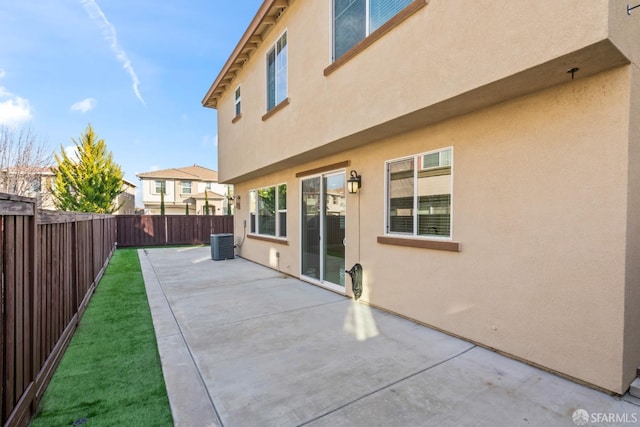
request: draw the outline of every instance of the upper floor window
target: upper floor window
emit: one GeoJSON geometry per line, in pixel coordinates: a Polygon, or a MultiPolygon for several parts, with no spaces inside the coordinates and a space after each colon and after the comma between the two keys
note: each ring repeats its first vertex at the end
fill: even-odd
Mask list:
{"type": "Polygon", "coordinates": [[[287,33],[285,32],[277,41],[267,54],[267,111],[269,111],[287,98],[287,68],[288,64],[287,53],[287,33]]]}
{"type": "Polygon", "coordinates": [[[235,116],[238,117],[241,113],[241,89],[239,86],[235,91],[234,98],[235,96],[235,102],[234,100],[235,106],[235,116]]]}
{"type": "Polygon", "coordinates": [[[415,236],[451,238],[452,169],[453,149],[449,148],[421,154],[407,158],[387,162],[387,232],[415,236]]]}
{"type": "Polygon", "coordinates": [[[250,215],[250,229],[251,233],[284,238],[287,234],[286,230],[287,202],[286,203],[287,187],[285,183],[280,185],[272,186],[250,191],[249,205],[250,215]]]}
{"type": "Polygon", "coordinates": [[[192,186],[192,182],[190,181],[183,181],[181,185],[182,186],[181,191],[182,194],[191,194],[192,186]]]}
{"type": "Polygon", "coordinates": [[[163,193],[166,194],[166,181],[162,180],[156,180],[155,182],[154,180],[155,189],[154,193],[157,194],[163,193]]]}
{"type": "Polygon", "coordinates": [[[392,18],[414,0],[333,0],[334,61],[340,57],[352,47],[377,29],[392,18]]]}
{"type": "Polygon", "coordinates": [[[210,182],[206,182],[205,185],[205,189],[211,191],[212,189],[212,183],[210,182]]]}

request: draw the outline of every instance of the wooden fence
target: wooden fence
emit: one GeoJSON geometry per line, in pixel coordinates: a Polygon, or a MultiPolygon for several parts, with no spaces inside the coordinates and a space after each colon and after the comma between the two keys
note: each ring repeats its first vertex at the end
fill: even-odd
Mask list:
{"type": "Polygon", "coordinates": [[[0,328],[0,421],[3,426],[23,426],[28,423],[65,350],[115,247],[116,237],[116,222],[113,216],[103,215],[56,213],[38,214],[35,199],[0,194],[0,277],[2,281],[0,328]]]}
{"type": "Polygon", "coordinates": [[[233,233],[233,216],[172,215],[165,216],[117,215],[117,237],[118,247],[162,246],[169,245],[210,244],[210,234],[219,233],[233,233]]]}

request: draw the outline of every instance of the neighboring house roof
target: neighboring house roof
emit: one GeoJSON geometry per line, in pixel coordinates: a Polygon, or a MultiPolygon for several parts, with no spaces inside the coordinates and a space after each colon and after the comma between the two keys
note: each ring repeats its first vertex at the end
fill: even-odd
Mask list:
{"type": "Polygon", "coordinates": [[[195,164],[191,166],[180,168],[174,168],[148,172],[136,174],[141,179],[172,179],[193,180],[210,181],[217,182],[218,178],[218,172],[195,164]]]}
{"type": "Polygon", "coordinates": [[[13,173],[24,171],[28,172],[29,174],[52,175],[54,174],[54,167],[48,167],[26,166],[12,166],[8,167],[2,168],[2,172],[13,173]]]}
{"type": "MultiPolygon", "coordinates": [[[[217,200],[224,199],[227,197],[226,196],[210,191],[206,190],[208,200],[217,200]]],[[[194,194],[191,197],[194,199],[200,200],[204,200],[205,198],[205,192],[202,192],[194,194]]]]}
{"type": "Polygon", "coordinates": [[[123,184],[130,187],[135,187],[133,188],[138,187],[135,184],[130,181],[129,181],[125,179],[123,179],[123,184]]]}
{"type": "Polygon", "coordinates": [[[202,106],[216,108],[219,99],[242,68],[244,64],[263,41],[265,36],[289,5],[289,0],[265,0],[237,45],[216,79],[202,101],[202,106]]]}

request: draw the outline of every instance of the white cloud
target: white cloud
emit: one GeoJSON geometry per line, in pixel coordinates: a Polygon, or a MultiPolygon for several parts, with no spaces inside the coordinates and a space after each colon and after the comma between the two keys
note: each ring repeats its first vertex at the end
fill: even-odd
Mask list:
{"type": "Polygon", "coordinates": [[[93,98],[87,98],[85,99],[77,102],[73,104],[70,108],[71,111],[76,111],[84,113],[90,111],[95,108],[97,104],[97,100],[93,98]]]}
{"type": "Polygon", "coordinates": [[[204,148],[209,148],[211,147],[216,148],[218,145],[218,136],[217,134],[213,136],[213,138],[208,135],[203,136],[203,137],[201,141],[201,147],[204,148]]]}
{"type": "Polygon", "coordinates": [[[77,147],[74,145],[70,146],[64,147],[64,151],[68,158],[73,162],[77,161],[79,158],[77,147]]]}
{"type": "MultiPolygon", "coordinates": [[[[0,86],[0,125],[17,126],[31,119],[32,117],[31,107],[28,100],[22,97],[16,96],[3,86],[0,86]]],[[[6,71],[2,68],[0,68],[0,79],[6,77],[6,71]]]]}
{"type": "MultiPolygon", "coordinates": [[[[4,87],[0,86],[0,125],[17,126],[22,123],[29,121],[32,117],[32,111],[28,100],[13,94],[4,87]]],[[[1,70],[4,74],[4,70],[1,70]]]]}
{"type": "Polygon", "coordinates": [[[146,104],[140,93],[139,88],[140,82],[130,61],[125,51],[120,45],[117,39],[117,32],[115,28],[107,18],[95,0],[81,0],[83,6],[92,20],[96,22],[102,30],[105,40],[110,43],[110,47],[119,62],[121,62],[123,67],[132,79],[132,87],[136,96],[142,104],[146,106],[146,104]]]}

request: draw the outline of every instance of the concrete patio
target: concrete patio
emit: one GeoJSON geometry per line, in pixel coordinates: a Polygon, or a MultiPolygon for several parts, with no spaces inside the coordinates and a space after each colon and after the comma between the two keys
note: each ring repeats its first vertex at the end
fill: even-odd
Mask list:
{"type": "Polygon", "coordinates": [[[139,254],[156,333],[171,408],[176,426],[467,426],[525,426],[626,425],[631,421],[640,422],[640,409],[630,397],[613,397],[404,319],[381,311],[243,259],[212,261],[209,247],[140,250],[139,254]]]}

